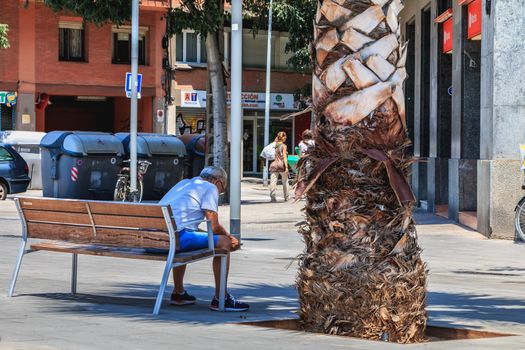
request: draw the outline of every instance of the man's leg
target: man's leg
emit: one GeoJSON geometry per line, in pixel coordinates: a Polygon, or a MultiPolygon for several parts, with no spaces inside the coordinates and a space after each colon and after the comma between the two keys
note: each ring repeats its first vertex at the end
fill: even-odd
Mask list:
{"type": "MultiPolygon", "coordinates": [[[[213,263],[213,267],[215,279],[216,289],[215,296],[210,305],[210,308],[213,310],[218,311],[220,307],[219,303],[220,287],[221,263],[221,257],[215,257],[213,263]]],[[[239,301],[234,298],[227,292],[225,303],[225,311],[246,311],[249,309],[249,305],[245,303],[239,301]]],[[[231,241],[228,237],[224,236],[218,236],[219,239],[217,243],[217,249],[222,249],[228,251],[226,273],[226,282],[229,270],[229,266],[231,247],[231,241]]]]}
{"type": "MultiPolygon", "coordinates": [[[[215,298],[219,298],[220,287],[221,261],[221,257],[215,257],[213,260],[213,269],[215,280],[215,298]]],[[[231,251],[231,241],[228,237],[224,236],[218,236],[218,241],[216,249],[224,250],[228,251],[227,261],[226,282],[228,276],[229,270],[230,256],[229,252],[231,251]]]]}
{"type": "Polygon", "coordinates": [[[183,282],[184,276],[186,269],[186,265],[185,265],[174,268],[173,270],[174,288],[174,292],[177,293],[182,294],[184,291],[184,287],[183,282]]]}

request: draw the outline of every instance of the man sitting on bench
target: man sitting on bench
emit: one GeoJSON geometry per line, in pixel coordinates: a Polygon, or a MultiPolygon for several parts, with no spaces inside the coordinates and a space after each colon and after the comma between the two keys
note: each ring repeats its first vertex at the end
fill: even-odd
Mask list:
{"type": "MultiPolygon", "coordinates": [[[[171,206],[179,234],[179,251],[190,251],[208,248],[208,233],[198,231],[198,224],[194,222],[205,218],[211,222],[214,235],[214,244],[216,249],[226,250],[228,254],[227,266],[229,270],[229,252],[237,250],[240,246],[238,240],[229,233],[218,221],[218,203],[219,193],[225,192],[227,181],[227,174],[223,168],[210,166],[203,169],[200,176],[180,181],[161,199],[160,204],[167,204],[171,206]]],[[[187,305],[196,303],[196,298],[188,294],[184,289],[183,282],[186,265],[173,268],[174,290],[171,296],[171,305],[187,305]]],[[[214,257],[213,263],[216,291],[210,305],[211,310],[219,310],[220,266],[220,257],[214,257]]],[[[225,311],[245,311],[249,309],[249,305],[238,301],[227,292],[225,304],[225,311]]]]}

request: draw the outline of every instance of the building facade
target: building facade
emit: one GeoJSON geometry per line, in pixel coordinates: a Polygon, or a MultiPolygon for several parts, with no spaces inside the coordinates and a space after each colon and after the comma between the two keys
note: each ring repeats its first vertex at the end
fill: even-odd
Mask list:
{"type": "Polygon", "coordinates": [[[420,161],[413,165],[412,184],[420,207],[471,227],[488,237],[514,238],[514,209],[522,195],[521,188],[523,178],[518,144],[525,143],[525,64],[525,43],[522,39],[525,34],[525,19],[520,14],[525,13],[525,2],[518,0],[407,0],[401,14],[402,34],[409,43],[409,56],[407,61],[408,79],[406,83],[406,99],[408,119],[414,154],[420,161]]]}
{"type": "MultiPolygon", "coordinates": [[[[124,93],[125,73],[130,70],[131,29],[129,25],[117,26],[113,25],[95,26],[67,13],[54,13],[41,2],[29,1],[26,7],[24,1],[7,1],[2,4],[0,23],[9,24],[10,49],[0,50],[0,91],[10,95],[16,95],[16,105],[2,104],[1,123],[3,129],[48,131],[53,130],[91,130],[115,132],[129,129],[129,100],[124,93]]],[[[164,127],[153,118],[156,110],[164,108],[162,81],[162,51],[161,42],[165,32],[165,21],[161,18],[166,9],[159,1],[143,1],[141,7],[139,57],[139,70],[143,75],[142,94],[139,104],[139,129],[146,132],[161,131],[164,127]]]]}
{"type": "MultiPolygon", "coordinates": [[[[126,72],[130,72],[131,28],[129,24],[118,26],[109,24],[97,26],[65,12],[56,14],[40,1],[16,1],[4,1],[0,15],[0,23],[8,24],[10,48],[0,50],[0,130],[34,130],[38,131],[71,130],[117,132],[129,130],[130,102],[124,90],[126,72]]],[[[206,128],[206,93],[208,80],[206,52],[202,38],[192,31],[187,30],[173,38],[167,48],[162,42],[167,29],[164,17],[169,1],[144,1],[140,8],[139,73],[143,75],[141,96],[138,107],[138,128],[142,132],[203,133],[206,128]],[[166,61],[175,69],[172,84],[166,84],[166,61]],[[167,89],[171,92],[173,105],[166,108],[165,99],[167,89]]],[[[244,139],[243,168],[248,173],[262,172],[262,164],[258,156],[263,147],[265,97],[267,32],[260,30],[255,37],[249,29],[245,29],[243,40],[243,107],[244,139]]],[[[302,131],[303,120],[295,131],[295,119],[281,120],[282,116],[299,110],[296,93],[311,81],[311,76],[295,73],[286,63],[291,55],[284,50],[288,39],[287,33],[275,31],[272,35],[271,114],[271,137],[281,130],[288,132],[290,149],[301,140],[294,135],[302,131]]],[[[228,70],[230,53],[230,29],[226,28],[224,35],[224,67],[228,70]]],[[[230,85],[227,79],[227,91],[230,85]]]]}
{"type": "MultiPolygon", "coordinates": [[[[174,45],[176,66],[174,91],[175,109],[175,120],[170,117],[174,114],[169,112],[168,133],[204,133],[206,129],[207,85],[208,80],[204,44],[200,37],[189,30],[176,36],[174,45]]],[[[243,170],[245,174],[257,174],[263,172],[263,162],[259,155],[264,145],[265,90],[266,74],[267,31],[259,31],[255,37],[249,29],[243,29],[243,91],[242,95],[243,121],[243,170]]],[[[292,54],[284,52],[288,36],[285,32],[272,31],[272,55],[270,118],[270,137],[272,141],[278,131],[285,131],[289,136],[287,142],[291,152],[300,141],[300,133],[311,124],[308,118],[302,118],[299,123],[296,118],[282,119],[283,115],[299,111],[302,107],[298,100],[298,92],[311,82],[311,75],[294,72],[286,63],[292,54]]],[[[230,28],[226,28],[222,42],[224,50],[224,67],[230,67],[230,28]]],[[[229,91],[230,83],[228,78],[226,82],[229,91]]],[[[226,115],[229,119],[229,108],[226,115]]],[[[229,107],[229,96],[227,103],[229,107]]]]}

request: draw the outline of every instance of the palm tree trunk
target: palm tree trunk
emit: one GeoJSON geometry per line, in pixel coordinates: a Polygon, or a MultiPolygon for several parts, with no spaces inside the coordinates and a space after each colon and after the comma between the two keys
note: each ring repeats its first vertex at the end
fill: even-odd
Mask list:
{"type": "Polygon", "coordinates": [[[320,0],[317,13],[313,49],[313,102],[316,115],[315,148],[309,157],[302,162],[296,196],[306,195],[306,223],[301,229],[306,247],[301,259],[297,283],[300,299],[301,322],[305,330],[403,343],[423,341],[426,322],[426,267],[421,259],[412,212],[414,197],[406,180],[413,160],[405,154],[409,143],[406,130],[403,85],[405,78],[406,45],[401,45],[398,16],[403,6],[401,0],[320,0]]]}

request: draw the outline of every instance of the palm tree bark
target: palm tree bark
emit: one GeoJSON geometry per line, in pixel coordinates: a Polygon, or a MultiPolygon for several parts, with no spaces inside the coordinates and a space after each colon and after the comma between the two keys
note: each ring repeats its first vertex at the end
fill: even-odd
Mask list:
{"type": "Polygon", "coordinates": [[[300,300],[301,322],[304,330],[403,343],[423,341],[426,324],[426,267],[421,259],[412,212],[414,197],[407,182],[407,178],[412,160],[405,152],[410,143],[406,131],[403,86],[405,78],[406,45],[401,45],[398,16],[403,6],[401,0],[320,0],[315,23],[315,37],[313,45],[313,102],[316,115],[315,148],[308,157],[301,162],[296,197],[306,194],[306,224],[300,228],[306,245],[300,264],[297,282],[300,300]]]}

